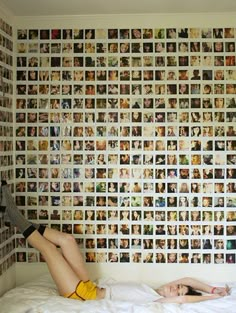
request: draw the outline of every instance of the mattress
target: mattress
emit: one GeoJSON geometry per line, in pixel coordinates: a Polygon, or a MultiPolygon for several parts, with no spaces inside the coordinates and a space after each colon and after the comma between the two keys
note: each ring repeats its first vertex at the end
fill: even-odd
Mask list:
{"type": "MultiPolygon", "coordinates": [[[[76,300],[67,299],[59,296],[55,286],[49,275],[44,275],[44,276],[12,289],[3,295],[0,299],[0,313],[78,313],[133,313],[213,313],[236,313],[236,283],[228,283],[231,288],[231,292],[229,296],[218,299],[196,303],[182,304],[175,304],[169,303],[164,304],[155,302],[144,304],[139,304],[135,303],[135,298],[132,302],[114,301],[104,299],[97,301],[89,301],[83,302],[76,300]]],[[[217,285],[223,285],[222,283],[217,285]]]]}

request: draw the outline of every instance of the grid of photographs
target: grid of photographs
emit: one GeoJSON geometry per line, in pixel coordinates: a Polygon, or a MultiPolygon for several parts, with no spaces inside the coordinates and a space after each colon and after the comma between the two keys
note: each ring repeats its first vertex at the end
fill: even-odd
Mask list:
{"type": "Polygon", "coordinates": [[[0,212],[0,276],[5,272],[16,262],[15,257],[15,239],[14,228],[12,227],[5,227],[4,223],[4,219],[0,212]]]}
{"type": "MultiPolygon", "coordinates": [[[[0,18],[0,178],[9,181],[14,181],[13,160],[13,108],[12,104],[13,84],[13,73],[12,66],[13,56],[12,27],[0,18]]],[[[15,235],[13,227],[6,227],[4,223],[3,213],[0,211],[0,276],[12,266],[15,261],[15,235]]]]}
{"type": "MultiPolygon", "coordinates": [[[[79,245],[83,249],[87,262],[167,263],[235,263],[236,235],[236,98],[235,28],[180,28],[125,29],[17,29],[16,127],[15,132],[16,168],[15,172],[17,204],[29,219],[75,235],[79,245]]],[[[20,240],[18,261],[34,262],[43,261],[41,257],[20,240]]]]}

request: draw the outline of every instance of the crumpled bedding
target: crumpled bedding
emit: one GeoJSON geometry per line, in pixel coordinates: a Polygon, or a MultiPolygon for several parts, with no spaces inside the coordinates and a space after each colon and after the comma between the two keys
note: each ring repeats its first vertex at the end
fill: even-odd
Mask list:
{"type": "Polygon", "coordinates": [[[182,304],[173,304],[169,303],[164,304],[155,302],[144,304],[136,304],[135,301],[131,302],[105,300],[81,302],[77,300],[66,299],[58,295],[55,285],[48,274],[42,277],[10,290],[0,298],[0,313],[223,313],[236,313],[236,283],[230,283],[231,293],[229,296],[218,299],[196,303],[182,304]]]}

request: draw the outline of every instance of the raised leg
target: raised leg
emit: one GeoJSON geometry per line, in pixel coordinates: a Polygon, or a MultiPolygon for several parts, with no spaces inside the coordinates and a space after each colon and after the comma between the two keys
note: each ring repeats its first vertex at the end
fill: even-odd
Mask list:
{"type": "Polygon", "coordinates": [[[54,281],[57,286],[59,293],[64,296],[68,295],[74,292],[79,281],[80,280],[77,275],[70,266],[66,260],[54,244],[49,241],[45,238],[35,229],[27,238],[27,240],[31,246],[35,248],[41,253],[45,260],[47,264],[50,273],[54,281]]]}
{"type": "Polygon", "coordinates": [[[45,238],[61,248],[62,253],[64,257],[73,270],[77,275],[79,279],[85,281],[89,280],[89,276],[87,271],[83,257],[79,249],[75,239],[72,235],[60,232],[56,230],[50,228],[46,228],[44,232],[44,236],[45,238]]]}
{"type": "Polygon", "coordinates": [[[72,293],[80,280],[87,281],[89,278],[82,256],[78,248],[78,246],[73,236],[47,228],[42,228],[38,225],[32,225],[32,223],[25,219],[17,207],[12,196],[8,186],[5,184],[0,187],[1,204],[6,205],[6,211],[12,223],[19,228],[19,229],[31,245],[32,246],[41,252],[48,266],[50,272],[58,288],[59,292],[63,295],[72,293]],[[61,252],[59,251],[57,247],[61,247],[61,252]]]}
{"type": "MultiPolygon", "coordinates": [[[[9,189],[9,188],[6,183],[7,182],[2,182],[0,189],[0,206],[1,208],[5,208],[6,214],[14,226],[17,226],[21,233],[24,235],[24,233],[32,224],[32,223],[25,219],[25,218],[21,213],[17,207],[9,189]]],[[[44,227],[43,227],[38,224],[34,224],[34,227],[39,230],[39,231],[42,235],[44,231],[44,227]]]]}

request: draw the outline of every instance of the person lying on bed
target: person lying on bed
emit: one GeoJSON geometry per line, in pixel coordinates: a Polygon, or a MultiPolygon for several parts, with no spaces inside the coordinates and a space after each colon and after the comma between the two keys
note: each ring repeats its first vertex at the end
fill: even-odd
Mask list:
{"type": "Polygon", "coordinates": [[[214,287],[199,281],[192,278],[183,278],[164,285],[155,290],[144,284],[128,283],[115,283],[105,286],[98,286],[90,280],[85,265],[84,261],[73,236],[44,226],[32,223],[25,219],[17,207],[12,196],[9,188],[5,182],[2,182],[0,189],[0,199],[1,209],[5,208],[10,222],[20,230],[30,245],[38,250],[46,261],[50,273],[57,287],[59,294],[64,297],[72,299],[85,300],[95,300],[106,299],[124,301],[135,301],[135,303],[145,303],[154,301],[179,303],[194,302],[219,298],[228,294],[228,288],[214,287]],[[204,296],[196,290],[209,294],[204,296]]]}

